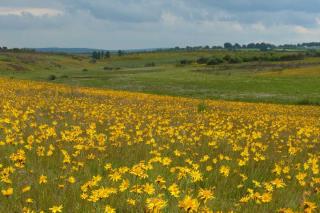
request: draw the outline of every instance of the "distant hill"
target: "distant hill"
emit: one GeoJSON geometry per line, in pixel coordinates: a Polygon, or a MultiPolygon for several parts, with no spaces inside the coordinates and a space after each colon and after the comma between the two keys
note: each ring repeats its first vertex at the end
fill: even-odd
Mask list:
{"type": "Polygon", "coordinates": [[[63,53],[78,54],[82,54],[91,53],[95,51],[108,51],[106,50],[97,49],[83,48],[60,48],[51,47],[47,48],[33,48],[38,52],[55,53],[63,53]]]}

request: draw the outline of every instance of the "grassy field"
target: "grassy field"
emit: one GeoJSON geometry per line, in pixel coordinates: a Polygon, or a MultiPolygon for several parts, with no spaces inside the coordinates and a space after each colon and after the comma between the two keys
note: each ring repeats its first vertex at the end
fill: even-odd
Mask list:
{"type": "MultiPolygon", "coordinates": [[[[319,168],[320,138],[320,108],[316,106],[298,106],[202,100],[98,89],[75,87],[31,81],[12,80],[0,78],[0,212],[108,212],[169,212],[201,212],[205,213],[218,212],[319,212],[320,174],[319,168]]],[[[84,63],[70,58],[56,56],[56,62],[63,59],[63,63],[79,67],[73,71],[69,70],[69,75],[75,77],[84,63]]],[[[176,72],[184,75],[173,74],[179,79],[198,80],[191,76],[201,75],[178,67],[176,72]]],[[[164,82],[166,71],[156,71],[159,81],[164,82]]],[[[51,72],[59,75],[55,68],[42,74],[43,79],[51,72]]],[[[29,70],[34,76],[26,74],[29,78],[36,78],[36,71],[29,70]]],[[[133,76],[150,76],[154,74],[138,74],[134,72],[133,76]]],[[[89,73],[96,65],[88,65],[89,73]]],[[[61,76],[67,69],[61,68],[61,76]]],[[[74,84],[84,82],[75,79],[74,84]]]]}
{"type": "MultiPolygon", "coordinates": [[[[269,53],[254,51],[197,51],[195,52],[173,52],[139,53],[127,55],[121,57],[115,56],[92,63],[90,58],[86,56],[80,56],[27,53],[0,53],[0,75],[12,78],[48,81],[49,75],[53,75],[57,78],[51,82],[80,86],[97,87],[120,90],[124,90],[166,95],[211,99],[236,100],[254,102],[266,102],[292,104],[320,104],[320,57],[307,57],[303,60],[280,62],[251,62],[236,64],[224,64],[213,66],[201,65],[194,63],[187,65],[180,65],[179,62],[184,59],[196,61],[199,57],[222,56],[228,55],[235,56],[242,56],[264,55],[269,53]],[[155,66],[145,66],[153,62],[155,66]]],[[[289,53],[275,51],[274,55],[284,55],[289,53]]]]}

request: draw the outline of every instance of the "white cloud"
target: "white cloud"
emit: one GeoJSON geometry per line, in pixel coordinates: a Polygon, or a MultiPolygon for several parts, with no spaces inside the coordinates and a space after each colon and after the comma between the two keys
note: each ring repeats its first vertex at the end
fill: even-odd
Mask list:
{"type": "Polygon", "coordinates": [[[266,26],[260,22],[258,23],[252,24],[252,29],[258,31],[258,32],[262,32],[266,31],[266,26]]]}
{"type": "Polygon", "coordinates": [[[17,16],[30,15],[39,17],[43,16],[47,16],[51,17],[56,16],[63,15],[63,12],[59,10],[48,8],[16,8],[4,7],[0,7],[0,16],[5,16],[12,15],[17,16]]]}
{"type": "Polygon", "coordinates": [[[165,12],[161,14],[161,20],[165,25],[174,26],[182,22],[183,22],[183,20],[177,16],[169,12],[165,12]]]}
{"type": "Polygon", "coordinates": [[[310,30],[302,26],[295,26],[294,29],[295,32],[299,34],[309,34],[310,32],[310,30]]]}

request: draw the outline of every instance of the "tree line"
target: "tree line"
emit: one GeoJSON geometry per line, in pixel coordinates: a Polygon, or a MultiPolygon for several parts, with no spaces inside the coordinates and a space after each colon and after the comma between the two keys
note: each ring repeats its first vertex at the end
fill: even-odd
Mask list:
{"type": "Polygon", "coordinates": [[[228,54],[220,56],[202,57],[201,57],[196,60],[192,60],[184,59],[180,60],[180,64],[182,65],[186,65],[190,64],[195,63],[203,65],[209,65],[230,64],[236,64],[248,62],[273,62],[290,61],[303,60],[306,56],[319,57],[320,57],[320,53],[318,52],[302,52],[300,53],[295,53],[282,55],[271,53],[270,54],[254,55],[249,56],[247,55],[232,55],[228,54]]]}
{"type": "Polygon", "coordinates": [[[243,44],[227,42],[220,46],[208,46],[210,45],[202,46],[195,46],[177,47],[171,48],[168,50],[176,51],[180,51],[178,50],[184,51],[209,50],[232,50],[251,49],[255,49],[263,51],[278,49],[315,49],[320,48],[320,42],[298,43],[300,44],[287,44],[277,45],[269,43],[263,42],[243,44]]]}
{"type": "MultiPolygon", "coordinates": [[[[111,56],[111,52],[109,51],[93,51],[91,55],[92,59],[98,60],[103,59],[110,58],[111,56]]],[[[118,50],[117,53],[118,56],[122,56],[126,53],[124,51],[120,50],[118,50]]]]}
{"type": "Polygon", "coordinates": [[[35,50],[30,48],[9,48],[5,46],[1,47],[0,45],[0,52],[35,52],[35,50]]]}

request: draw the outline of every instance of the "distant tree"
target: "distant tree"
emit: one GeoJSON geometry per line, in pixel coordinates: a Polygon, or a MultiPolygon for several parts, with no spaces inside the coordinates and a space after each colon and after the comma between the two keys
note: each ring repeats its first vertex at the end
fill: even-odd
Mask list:
{"type": "Polygon", "coordinates": [[[247,46],[248,49],[255,49],[256,47],[257,46],[253,43],[249,43],[247,46]]]}
{"type": "Polygon", "coordinates": [[[100,56],[102,60],[103,58],[104,60],[105,55],[104,51],[101,51],[100,55],[102,56],[100,56]]]}
{"type": "Polygon", "coordinates": [[[224,44],[224,48],[227,49],[232,49],[233,47],[234,46],[230,43],[228,42],[224,44]]]}
{"type": "Polygon", "coordinates": [[[186,46],[186,50],[189,51],[193,51],[194,48],[190,46],[186,46]]]}
{"type": "Polygon", "coordinates": [[[95,51],[93,52],[92,53],[92,59],[97,59],[97,52],[95,51]]]}
{"type": "Polygon", "coordinates": [[[122,50],[118,50],[118,56],[123,56],[123,51],[122,50]]]}
{"type": "Polygon", "coordinates": [[[105,58],[110,58],[111,56],[110,52],[108,50],[105,54],[105,58]]]}
{"type": "Polygon", "coordinates": [[[213,46],[210,48],[215,49],[222,49],[224,47],[218,46],[213,46]]]}
{"type": "Polygon", "coordinates": [[[241,45],[237,43],[234,45],[234,49],[241,49],[241,45]]]}

